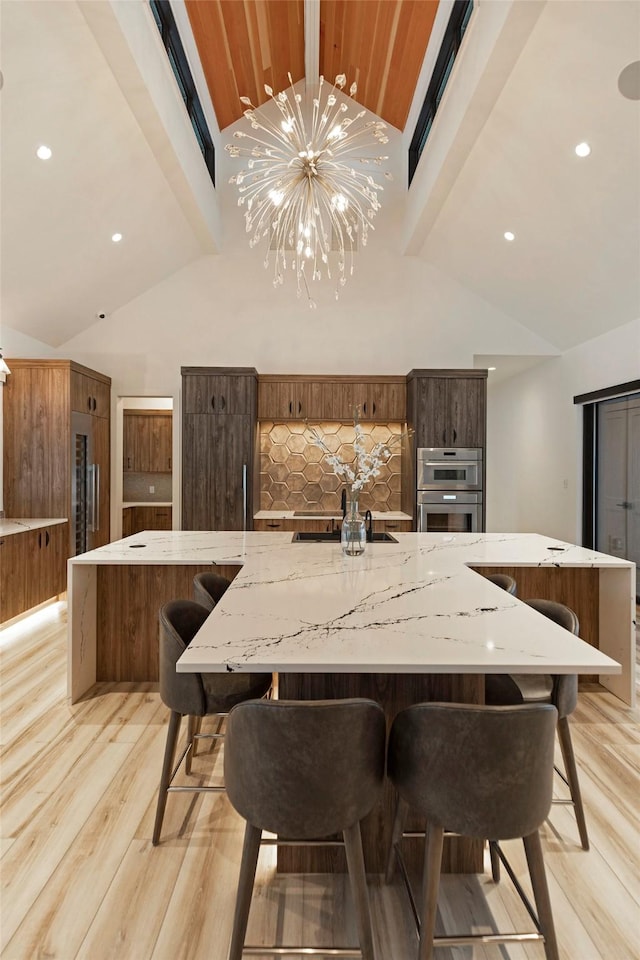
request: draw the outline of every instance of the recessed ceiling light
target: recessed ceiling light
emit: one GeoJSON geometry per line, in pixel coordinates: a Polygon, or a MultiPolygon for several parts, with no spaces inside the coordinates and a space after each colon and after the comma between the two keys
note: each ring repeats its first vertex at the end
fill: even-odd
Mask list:
{"type": "Polygon", "coordinates": [[[52,154],[51,148],[45,145],[40,145],[36,152],[37,157],[42,160],[47,160],[51,158],[52,154]]]}
{"type": "Polygon", "coordinates": [[[515,235],[514,233],[510,231],[506,231],[504,234],[504,239],[510,242],[514,241],[515,239],[515,235]]]}
{"type": "Polygon", "coordinates": [[[111,238],[114,243],[117,243],[121,241],[123,237],[121,233],[114,233],[111,238]]]}
{"type": "Polygon", "coordinates": [[[582,158],[587,157],[591,153],[591,149],[590,145],[586,142],[582,142],[577,144],[575,148],[575,152],[577,156],[582,158]]]}
{"type": "Polygon", "coordinates": [[[490,366],[486,369],[488,369],[488,371],[495,371],[496,369],[496,367],[494,366],[490,366]]]}

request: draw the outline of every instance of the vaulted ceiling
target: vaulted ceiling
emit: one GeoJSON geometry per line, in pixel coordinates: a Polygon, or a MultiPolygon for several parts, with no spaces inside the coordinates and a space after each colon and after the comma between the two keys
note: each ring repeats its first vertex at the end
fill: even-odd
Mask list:
{"type": "MultiPolygon", "coordinates": [[[[640,0],[503,0],[477,3],[418,172],[428,186],[398,187],[396,221],[413,219],[394,255],[408,254],[431,264],[561,350],[640,316],[640,100],[620,94],[617,77],[630,62],[640,60],[640,0]],[[517,24],[501,34],[502,51],[488,47],[477,90],[467,89],[467,66],[477,67],[478,43],[487,18],[504,9],[517,24]],[[582,139],[592,143],[592,156],[578,161],[573,146],[582,139]],[[465,128],[456,104],[461,93],[469,96],[465,128]],[[499,69],[503,74],[502,87],[490,87],[499,69]],[[502,237],[508,229],[517,235],[510,245],[502,237]],[[449,131],[450,147],[442,149],[443,133],[449,131]],[[428,180],[440,164],[440,179],[428,180]]],[[[3,324],[57,347],[96,322],[97,313],[112,313],[199,257],[220,250],[207,237],[225,225],[218,203],[230,188],[221,175],[213,192],[147,2],[95,0],[2,0],[0,40],[3,72],[1,129],[2,251],[0,292],[3,324]],[[174,141],[176,133],[191,144],[193,166],[189,168],[174,141]],[[53,158],[44,164],[34,154],[39,143],[52,145],[53,158]],[[163,92],[160,105],[151,102],[147,82],[151,76],[163,92]],[[209,208],[195,209],[194,182],[209,208]],[[126,237],[120,245],[110,241],[116,230],[126,237]],[[167,105],[178,111],[169,123],[167,105]],[[148,50],[135,46],[145,36],[148,50]]],[[[261,101],[265,81],[276,90],[289,69],[294,79],[317,71],[332,81],[337,71],[358,82],[357,99],[399,130],[396,162],[401,167],[417,106],[411,100],[433,61],[438,28],[451,1],[413,0],[172,0],[205,97],[209,86],[214,107],[207,106],[215,135],[238,116],[240,94],[261,101]]]]}

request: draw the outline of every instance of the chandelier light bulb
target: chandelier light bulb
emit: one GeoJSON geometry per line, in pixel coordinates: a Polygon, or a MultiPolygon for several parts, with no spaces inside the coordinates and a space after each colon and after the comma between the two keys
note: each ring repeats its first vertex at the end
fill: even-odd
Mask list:
{"type": "Polygon", "coordinates": [[[52,151],[50,147],[46,145],[41,145],[37,148],[36,153],[37,157],[42,160],[46,160],[50,159],[52,155],[52,151]]]}
{"type": "MultiPolygon", "coordinates": [[[[244,208],[245,226],[251,248],[263,242],[266,246],[265,267],[273,266],[273,287],[283,286],[287,268],[295,274],[298,297],[305,291],[311,308],[315,306],[309,292],[309,282],[335,277],[335,296],[354,270],[354,251],[366,245],[369,231],[380,208],[379,195],[384,188],[372,175],[371,166],[380,167],[388,156],[371,156],[371,145],[389,143],[383,121],[363,121],[368,111],[361,109],[352,118],[347,115],[351,105],[339,100],[346,85],[346,75],[340,74],[329,89],[322,77],[307,115],[289,74],[290,90],[275,94],[267,84],[265,90],[281,114],[277,123],[254,107],[248,98],[240,97],[251,132],[238,130],[233,133],[234,143],[225,146],[229,156],[243,160],[247,166],[229,179],[239,189],[238,205],[244,208]]],[[[351,97],[358,91],[355,82],[348,90],[351,97]]]]}
{"type": "Polygon", "coordinates": [[[590,145],[586,142],[582,142],[577,144],[575,148],[575,152],[578,157],[584,158],[590,155],[591,151],[590,145]]]}

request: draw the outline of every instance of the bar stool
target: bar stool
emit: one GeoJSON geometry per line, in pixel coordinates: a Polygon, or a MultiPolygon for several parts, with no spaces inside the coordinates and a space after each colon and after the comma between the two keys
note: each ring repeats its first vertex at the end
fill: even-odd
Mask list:
{"type": "Polygon", "coordinates": [[[388,752],[388,774],[397,790],[398,800],[387,867],[387,883],[391,880],[396,859],[400,862],[420,936],[418,960],[432,960],[434,947],[484,943],[543,941],[547,960],[559,960],[539,831],[549,811],[552,793],[554,734],[557,712],[553,706],[544,704],[510,707],[492,707],[461,704],[423,703],[409,707],[397,715],[391,729],[388,752]],[[510,874],[539,932],[535,933],[485,934],[435,937],[435,929],[444,829],[457,835],[478,838],[523,839],[537,912],[529,902],[514,875],[510,874]],[[400,849],[405,819],[411,807],[427,818],[427,828],[421,906],[417,908],[400,849]]]}
{"type": "Polygon", "coordinates": [[[512,577],[510,575],[497,573],[499,574],[491,574],[485,575],[485,578],[510,594],[515,596],[517,593],[517,587],[516,580],[512,577]]]}
{"type": "Polygon", "coordinates": [[[233,581],[219,574],[211,572],[203,572],[194,576],[193,581],[193,590],[194,600],[202,605],[211,611],[224,594],[233,581]]]}
{"type": "MultiPolygon", "coordinates": [[[[152,840],[153,846],[159,843],[168,792],[224,792],[225,787],[203,786],[171,786],[182,763],[186,757],[185,772],[190,774],[193,744],[192,719],[210,715],[226,716],[231,707],[241,701],[265,695],[271,686],[272,674],[225,673],[197,674],[176,672],[176,663],[211,612],[193,600],[177,600],[164,605],[160,610],[159,647],[159,688],[161,700],[171,709],[152,840]],[[186,747],[174,767],[174,761],[181,720],[184,715],[189,716],[190,726],[186,747]]],[[[204,736],[218,738],[223,734],[210,734],[204,736]]]]}
{"type": "Polygon", "coordinates": [[[257,701],[241,703],[231,711],[227,723],[224,766],[228,798],[246,822],[245,833],[229,960],[241,960],[244,949],[254,954],[277,955],[301,953],[336,956],[358,956],[359,951],[347,948],[244,947],[262,830],[278,834],[277,844],[305,842],[334,845],[344,843],[363,960],[375,960],[360,829],[360,821],[370,812],[379,797],[383,783],[385,755],[385,717],[380,704],[364,699],[317,701],[257,701]],[[344,840],[316,840],[341,833],[344,840]]]}
{"type": "MultiPolygon", "coordinates": [[[[557,730],[564,764],[565,772],[556,766],[555,770],[570,790],[570,800],[554,799],[553,804],[571,804],[574,808],[581,843],[584,850],[589,850],[589,841],[577,769],[568,719],[577,706],[578,684],[577,675],[540,675],[526,674],[498,675],[488,674],[485,680],[485,703],[496,705],[530,703],[549,703],[556,707],[558,714],[557,730]]],[[[554,601],[539,599],[524,600],[524,602],[575,635],[579,635],[579,622],[575,612],[565,605],[554,601]]]]}

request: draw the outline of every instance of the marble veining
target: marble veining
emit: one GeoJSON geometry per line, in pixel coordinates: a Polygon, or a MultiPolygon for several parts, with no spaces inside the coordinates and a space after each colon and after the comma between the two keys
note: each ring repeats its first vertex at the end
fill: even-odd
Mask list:
{"type": "Polygon", "coordinates": [[[205,563],[240,566],[239,574],[178,663],[178,672],[246,670],[324,672],[330,671],[466,673],[491,672],[620,673],[620,663],[557,626],[471,569],[470,565],[569,566],[611,569],[631,601],[633,563],[536,534],[397,534],[398,543],[369,543],[362,558],[345,557],[337,543],[293,543],[291,532],[244,532],[146,531],[72,559],[69,566],[113,564],[182,564],[205,563]]]}

